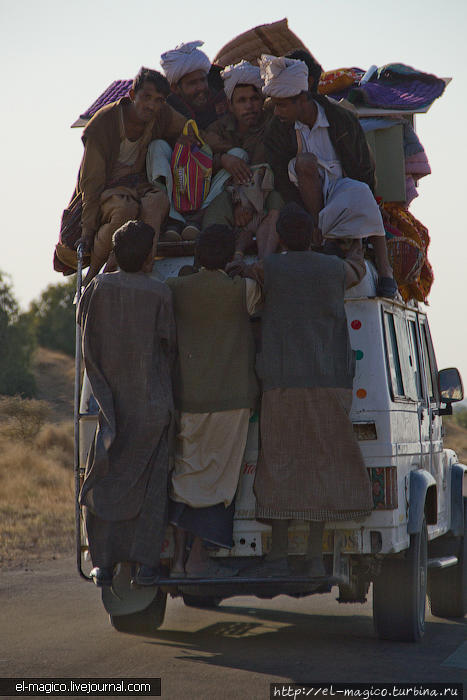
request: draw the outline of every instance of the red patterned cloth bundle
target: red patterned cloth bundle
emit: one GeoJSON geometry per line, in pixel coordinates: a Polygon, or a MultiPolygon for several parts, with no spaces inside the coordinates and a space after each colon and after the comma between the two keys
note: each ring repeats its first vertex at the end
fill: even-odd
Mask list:
{"type": "Polygon", "coordinates": [[[402,296],[405,301],[413,299],[426,303],[434,278],[433,271],[427,257],[427,251],[430,240],[428,229],[400,204],[388,202],[382,205],[389,260],[393,268],[394,276],[402,296]]]}

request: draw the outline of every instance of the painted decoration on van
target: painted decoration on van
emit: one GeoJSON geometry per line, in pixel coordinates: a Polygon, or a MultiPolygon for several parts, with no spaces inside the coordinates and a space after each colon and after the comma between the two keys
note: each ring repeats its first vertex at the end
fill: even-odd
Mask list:
{"type": "MultiPolygon", "coordinates": [[[[307,553],[309,534],[309,528],[302,525],[297,525],[289,527],[288,538],[288,550],[289,554],[298,555],[307,553]]],[[[362,545],[361,536],[361,532],[357,530],[338,530],[341,537],[341,552],[356,552],[361,551],[362,545]]],[[[331,554],[334,550],[334,530],[325,530],[323,534],[322,551],[331,554]]],[[[270,551],[272,543],[272,537],[271,532],[261,532],[261,541],[262,551],[266,552],[270,551]]]]}
{"type": "Polygon", "coordinates": [[[397,480],[397,467],[374,467],[368,469],[372,487],[373,503],[375,509],[394,509],[398,507],[397,480]]]}

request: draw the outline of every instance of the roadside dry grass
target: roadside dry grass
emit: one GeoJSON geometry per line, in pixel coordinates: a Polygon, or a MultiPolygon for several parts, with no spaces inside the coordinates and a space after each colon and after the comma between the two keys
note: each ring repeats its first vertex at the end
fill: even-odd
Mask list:
{"type": "Polygon", "coordinates": [[[463,427],[456,422],[455,417],[443,417],[443,424],[445,428],[444,446],[455,451],[457,455],[459,462],[467,465],[467,429],[463,427]]]}
{"type": "Polygon", "coordinates": [[[72,414],[73,366],[71,358],[41,349],[36,360],[36,369],[42,396],[46,395],[48,400],[28,400],[17,397],[0,397],[0,567],[22,566],[33,560],[59,556],[73,552],[74,536],[73,427],[72,414]],[[54,390],[57,396],[54,401],[54,390]]]}

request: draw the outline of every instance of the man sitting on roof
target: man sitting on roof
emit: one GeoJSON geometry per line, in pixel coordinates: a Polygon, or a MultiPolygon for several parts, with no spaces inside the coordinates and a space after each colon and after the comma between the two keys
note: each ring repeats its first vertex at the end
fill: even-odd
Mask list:
{"type": "Polygon", "coordinates": [[[147,180],[144,168],[148,143],[155,138],[163,138],[174,143],[183,129],[185,118],[164,102],[170,90],[166,78],[159,72],[142,67],[135,78],[129,95],[100,109],[89,122],[83,132],[84,153],[79,174],[77,189],[82,195],[82,235],[79,242],[83,244],[85,249],[91,251],[91,264],[83,284],[88,284],[108,259],[112,245],[112,234],[126,221],[138,218],[150,225],[155,231],[153,250],[155,254],[161,223],[167,214],[169,206],[166,194],[154,188],[147,180]]]}
{"type": "MultiPolygon", "coordinates": [[[[170,85],[172,91],[167,100],[170,105],[188,119],[194,119],[202,130],[225,113],[227,109],[223,92],[211,88],[211,72],[213,68],[207,55],[198,48],[203,45],[203,41],[194,41],[179,45],[174,49],[162,54],[160,63],[163,71],[170,85]]],[[[215,81],[215,74],[212,79],[215,81]]]]}
{"type": "Polygon", "coordinates": [[[268,117],[263,109],[262,82],[259,68],[244,60],[235,65],[226,67],[221,74],[224,81],[224,89],[229,105],[229,113],[208,127],[205,138],[213,153],[213,173],[222,168],[233,178],[222,193],[217,196],[207,209],[203,221],[203,227],[216,223],[249,230],[256,235],[260,258],[274,251],[278,242],[275,226],[283,201],[274,188],[274,178],[266,159],[264,147],[264,135],[268,117]]]}
{"type": "Polygon", "coordinates": [[[374,186],[374,168],[364,134],[356,117],[350,112],[318,94],[309,91],[308,68],[304,61],[263,55],[260,62],[261,72],[265,85],[262,92],[273,100],[275,118],[270,122],[265,135],[265,146],[269,161],[274,171],[275,185],[285,201],[294,201],[304,206],[313,217],[314,227],[313,243],[320,246],[325,239],[350,238],[368,238],[374,249],[379,278],[377,293],[382,296],[394,297],[397,287],[387,255],[384,227],[379,209],[372,193],[374,186]]]}
{"type": "MultiPolygon", "coordinates": [[[[178,112],[195,121],[198,127],[204,128],[217,119],[225,111],[225,96],[222,90],[222,105],[216,104],[216,94],[208,87],[208,75],[211,65],[209,58],[198,48],[203,42],[196,41],[179,45],[176,49],[162,54],[161,65],[170,84],[172,91],[167,100],[178,112]]],[[[161,240],[169,241],[194,240],[200,231],[202,216],[201,209],[182,213],[176,209],[173,202],[172,145],[160,139],[149,144],[147,160],[147,174],[149,181],[158,187],[165,188],[171,203],[168,223],[161,240]]],[[[205,208],[222,190],[225,181],[230,175],[224,172],[210,182],[210,190],[201,207],[205,208]]],[[[188,135],[182,138],[189,142],[196,140],[190,125],[188,135]]]]}

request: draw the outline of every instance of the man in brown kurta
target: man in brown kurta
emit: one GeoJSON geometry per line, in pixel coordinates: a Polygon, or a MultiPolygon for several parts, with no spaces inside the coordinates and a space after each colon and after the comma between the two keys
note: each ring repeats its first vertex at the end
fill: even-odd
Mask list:
{"type": "Polygon", "coordinates": [[[354,519],[368,514],[372,508],[370,484],[361,453],[348,415],[351,409],[354,368],[354,356],[350,345],[344,303],[345,289],[363,279],[365,271],[360,242],[353,242],[345,260],[309,250],[313,225],[312,217],[296,203],[285,205],[279,217],[277,229],[284,253],[267,256],[262,266],[264,302],[262,321],[262,349],[259,360],[258,372],[263,382],[263,395],[261,413],[261,449],[254,486],[257,502],[257,518],[272,521],[272,547],[263,565],[258,570],[259,575],[284,575],[288,573],[287,554],[289,520],[304,520],[310,522],[310,530],[306,572],[313,577],[325,574],[321,548],[325,521],[354,519]]]}
{"type": "Polygon", "coordinates": [[[153,250],[155,254],[161,224],[168,212],[169,204],[166,194],[153,186],[146,179],[145,162],[148,145],[153,139],[164,139],[173,145],[183,129],[186,119],[164,102],[170,90],[167,80],[159,72],[142,67],[134,80],[129,95],[100,109],[92,118],[83,131],[84,152],[76,190],[82,194],[82,242],[86,249],[91,251],[91,265],[84,283],[88,283],[99,271],[108,258],[111,249],[112,233],[126,221],[138,218],[152,226],[155,231],[153,250]]]}
{"type": "Polygon", "coordinates": [[[245,61],[226,68],[221,72],[230,112],[209,126],[205,134],[205,138],[213,153],[213,173],[218,172],[222,167],[231,177],[224,191],[215,198],[207,208],[203,220],[204,228],[215,223],[250,231],[256,235],[259,256],[263,257],[276,249],[278,241],[275,226],[283,201],[274,187],[273,173],[267,162],[264,146],[264,134],[270,117],[263,108],[264,99],[261,92],[262,82],[259,68],[245,61]]]}
{"type": "Polygon", "coordinates": [[[78,307],[78,319],[83,335],[82,345],[85,365],[94,396],[99,406],[98,427],[88,460],[85,479],[79,500],[84,505],[91,558],[94,565],[93,575],[98,585],[110,585],[114,566],[119,562],[128,561],[141,565],[135,579],[142,585],[150,585],[157,578],[161,546],[165,530],[167,513],[168,433],[173,413],[171,367],[175,351],[176,337],[170,290],[167,286],[152,279],[142,271],[152,264],[153,229],[143,222],[129,221],[114,234],[114,250],[120,269],[116,272],[96,276],[85,290],[78,307]]]}

